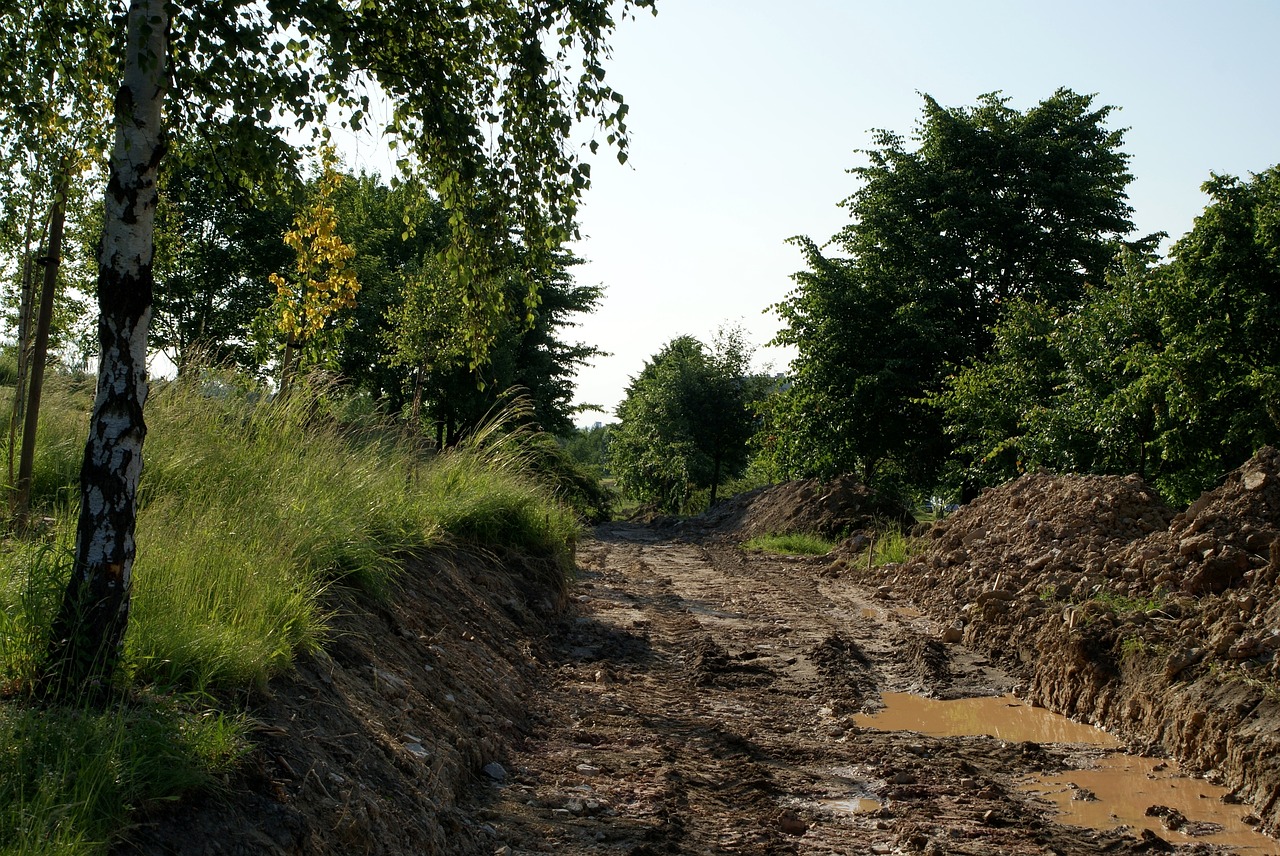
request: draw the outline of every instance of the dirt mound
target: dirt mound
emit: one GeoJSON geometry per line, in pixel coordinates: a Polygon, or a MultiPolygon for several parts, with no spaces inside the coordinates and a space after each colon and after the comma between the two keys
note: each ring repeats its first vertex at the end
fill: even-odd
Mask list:
{"type": "Polygon", "coordinates": [[[908,526],[914,522],[908,509],[878,494],[851,476],[845,475],[826,482],[815,479],[788,482],[757,489],[729,498],[703,514],[696,522],[701,529],[721,536],[744,540],[767,534],[812,533],[829,538],[836,538],[878,523],[893,522],[908,526]]]}
{"type": "Polygon", "coordinates": [[[905,565],[879,568],[877,581],[914,594],[945,626],[963,628],[964,640],[1018,666],[1028,677],[1032,700],[1062,712],[1106,725],[1138,743],[1166,749],[1198,769],[1230,782],[1273,829],[1280,825],[1280,586],[1280,453],[1266,448],[1180,514],[1163,505],[1139,478],[1028,475],[985,494],[931,530],[928,552],[905,565]]]}

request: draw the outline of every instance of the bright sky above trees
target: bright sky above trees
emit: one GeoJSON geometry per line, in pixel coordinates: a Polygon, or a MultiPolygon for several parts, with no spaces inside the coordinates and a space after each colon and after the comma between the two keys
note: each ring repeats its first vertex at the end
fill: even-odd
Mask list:
{"type": "MultiPolygon", "coordinates": [[[[1065,86],[1121,108],[1111,126],[1129,128],[1124,149],[1132,155],[1134,219],[1141,234],[1163,230],[1180,237],[1209,201],[1198,189],[1212,171],[1244,175],[1280,162],[1280,56],[1273,41],[1280,28],[1280,3],[1264,0],[1038,3],[929,0],[888,4],[840,0],[661,0],[657,17],[643,14],[618,29],[608,78],[631,104],[632,144],[627,168],[600,162],[580,217],[585,239],[576,249],[590,261],[576,272],[580,282],[606,285],[604,305],[577,330],[582,338],[614,354],[580,373],[578,401],[605,405],[608,415],[584,414],[609,421],[629,379],[661,344],[682,333],[708,339],[723,322],[742,322],[757,345],[773,337],[779,321],[764,309],[786,295],[804,259],[785,239],[801,233],[823,243],[848,221],[837,203],[856,188],[846,169],[861,162],[853,150],[869,145],[874,126],[909,134],[923,109],[918,92],[928,92],[946,106],[972,105],[980,94],[1001,89],[1022,110],[1065,86]]],[[[787,355],[766,350],[757,356],[783,370],[787,355]]]]}
{"type": "MultiPolygon", "coordinates": [[[[615,32],[607,80],[627,97],[632,138],[627,166],[599,157],[580,217],[584,239],[575,249],[588,263],[575,271],[579,283],[606,286],[602,307],[577,330],[582,339],[611,353],[580,373],[577,401],[604,405],[605,413],[584,413],[581,422],[610,421],[629,380],[664,342],[685,334],[708,340],[723,323],[741,323],[757,347],[771,339],[780,323],[764,310],[791,291],[790,275],[803,267],[802,255],[785,239],[801,233],[823,243],[849,221],[839,203],[857,187],[848,169],[863,162],[854,150],[870,146],[872,127],[910,134],[923,109],[919,93],[929,93],[945,106],[973,105],[983,93],[999,90],[1024,110],[1063,86],[1119,108],[1111,125],[1127,129],[1124,149],[1132,155],[1130,199],[1139,233],[1184,234],[1209,200],[1198,189],[1213,171],[1243,176],[1280,163],[1280,53],[1275,48],[1280,12],[1277,0],[1082,0],[1067,5],[1014,0],[904,0],[898,3],[832,0],[659,0],[657,17],[643,12],[615,32]]],[[[379,142],[365,137],[343,146],[348,166],[387,171],[389,161],[379,142]]],[[[787,353],[760,347],[756,362],[785,370],[787,353]]]]}

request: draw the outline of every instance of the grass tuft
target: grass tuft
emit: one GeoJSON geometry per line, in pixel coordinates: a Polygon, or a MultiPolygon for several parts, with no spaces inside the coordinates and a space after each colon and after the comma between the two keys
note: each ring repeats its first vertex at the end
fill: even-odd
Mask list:
{"type": "Polygon", "coordinates": [[[905,563],[922,550],[922,539],[907,535],[900,527],[891,525],[876,532],[872,540],[870,561],[873,566],[905,563]]]}
{"type": "Polygon", "coordinates": [[[0,843],[0,854],[99,854],[127,823],[128,811],[146,801],[172,798],[195,787],[212,785],[216,774],[230,768],[245,750],[244,725],[240,720],[208,711],[179,707],[170,700],[150,699],[103,711],[66,707],[35,706],[12,700],[0,704],[0,843]]]}
{"type": "Polygon", "coordinates": [[[814,533],[788,533],[757,536],[743,543],[743,547],[771,553],[787,555],[826,555],[834,546],[834,542],[814,533]]]}

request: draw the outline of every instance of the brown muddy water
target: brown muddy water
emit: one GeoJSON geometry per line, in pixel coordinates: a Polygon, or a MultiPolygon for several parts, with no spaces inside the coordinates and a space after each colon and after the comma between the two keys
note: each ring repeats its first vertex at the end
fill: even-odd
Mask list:
{"type": "MultiPolygon", "coordinates": [[[[1024,791],[1056,806],[1060,823],[1097,829],[1151,828],[1172,842],[1200,841],[1225,846],[1247,856],[1280,856],[1280,843],[1253,830],[1248,807],[1224,802],[1229,789],[1179,774],[1175,763],[1116,752],[1098,759],[1091,768],[1037,777],[1023,784],[1024,791]],[[1187,821],[1172,820],[1173,829],[1157,815],[1170,816],[1168,809],[1176,810],[1187,821]]],[[[884,731],[912,731],[935,737],[987,735],[1011,742],[1032,741],[1040,743],[1082,744],[1119,749],[1121,742],[1107,732],[1030,705],[1012,695],[939,701],[905,693],[886,693],[881,697],[886,707],[876,714],[854,717],[857,726],[884,731]]],[[[869,811],[877,806],[872,800],[850,799],[845,811],[869,811]]]]}
{"type": "Polygon", "coordinates": [[[1172,843],[1198,841],[1227,846],[1249,856],[1277,856],[1280,852],[1280,843],[1256,832],[1244,819],[1249,813],[1247,807],[1222,802],[1229,790],[1202,780],[1179,775],[1175,763],[1115,753],[1098,760],[1095,767],[1036,778],[1024,785],[1025,791],[1044,797],[1058,806],[1060,822],[1101,829],[1129,826],[1135,829],[1153,828],[1172,843]],[[1180,829],[1172,829],[1161,823],[1161,818],[1147,813],[1155,805],[1177,810],[1188,822],[1180,829]]]}
{"type": "Polygon", "coordinates": [[[907,693],[886,693],[881,696],[886,708],[875,714],[855,717],[857,726],[884,731],[913,731],[936,737],[986,735],[1011,742],[1068,743],[1119,747],[1119,741],[1107,732],[1030,705],[1012,695],[945,700],[935,700],[907,693]]]}

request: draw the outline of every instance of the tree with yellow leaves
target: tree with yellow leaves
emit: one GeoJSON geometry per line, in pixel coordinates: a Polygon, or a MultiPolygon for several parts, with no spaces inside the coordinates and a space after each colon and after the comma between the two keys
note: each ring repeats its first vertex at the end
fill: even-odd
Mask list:
{"type": "Polygon", "coordinates": [[[287,277],[273,272],[268,279],[276,288],[276,297],[271,309],[276,331],[285,338],[281,372],[281,392],[285,394],[300,366],[318,362],[325,349],[341,331],[335,320],[340,311],[354,306],[360,285],[351,264],[356,252],[337,233],[337,214],[331,199],[343,179],[336,167],[336,154],[327,146],[322,152],[322,167],[314,197],[295,217],[294,227],[285,234],[284,242],[298,254],[293,272],[287,277]]]}

